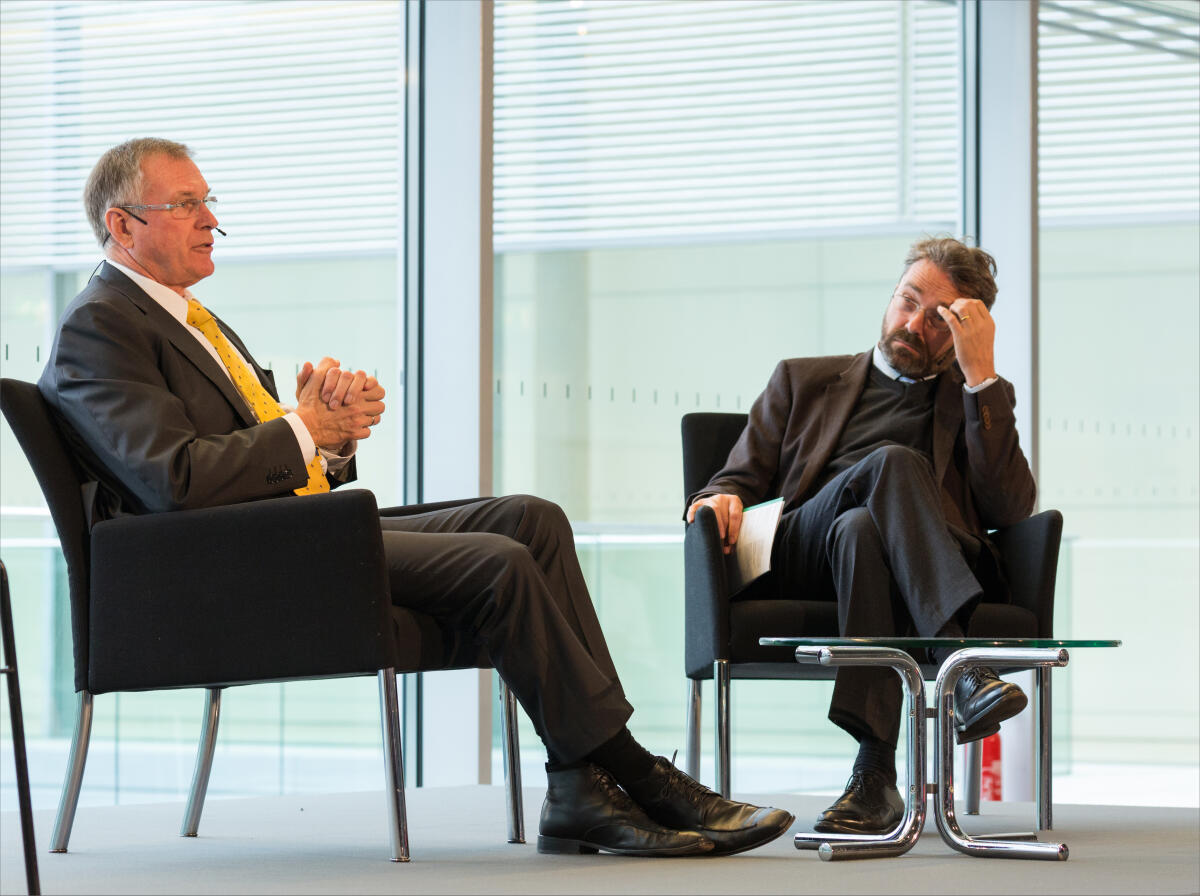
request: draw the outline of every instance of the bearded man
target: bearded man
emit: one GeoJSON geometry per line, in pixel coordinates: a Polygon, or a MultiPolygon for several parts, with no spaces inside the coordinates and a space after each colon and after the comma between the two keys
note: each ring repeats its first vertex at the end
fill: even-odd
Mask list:
{"type": "MultiPolygon", "coordinates": [[[[930,238],[913,244],[884,314],[879,342],[859,355],[782,360],[750,411],[748,423],[721,471],[686,503],[689,523],[701,505],[714,508],[726,553],[737,543],[743,508],[780,495],[786,502],[773,547],[771,571],[739,597],[823,596],[837,602],[842,636],[963,637],[973,609],[981,600],[1003,601],[1008,598],[986,533],[1028,517],[1035,505],[1036,487],[1015,428],[1013,386],[995,373],[994,356],[995,261],[988,253],[952,238],[930,238]]],[[[895,752],[904,698],[899,680],[890,668],[840,668],[828,717],[858,741],[859,751],[845,791],[816,821],[818,832],[883,834],[897,827],[905,807],[896,786],[895,752]]],[[[963,744],[986,737],[1028,703],[1022,690],[983,667],[964,674],[955,692],[957,740],[963,744]]],[[[951,651],[930,651],[940,664],[951,651]]]]}

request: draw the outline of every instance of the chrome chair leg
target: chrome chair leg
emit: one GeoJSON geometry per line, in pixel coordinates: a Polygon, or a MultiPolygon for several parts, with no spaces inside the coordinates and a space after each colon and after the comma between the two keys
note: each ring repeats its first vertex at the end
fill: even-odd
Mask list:
{"type": "Polygon", "coordinates": [[[404,776],[401,737],[401,724],[395,668],[386,668],[378,671],[382,733],[383,737],[386,793],[390,825],[392,862],[408,862],[410,858],[404,789],[404,776]]]}
{"type": "Polygon", "coordinates": [[[700,776],[699,772],[700,760],[700,723],[702,707],[701,681],[697,679],[689,679],[689,686],[686,727],[685,769],[689,776],[698,781],[700,776]]]}
{"type": "Polygon", "coordinates": [[[215,748],[221,704],[221,688],[207,688],[203,717],[201,736],[198,746],[193,778],[180,835],[184,837],[196,837],[209,781],[215,748]]]}
{"type": "Polygon", "coordinates": [[[964,764],[966,778],[965,815],[980,815],[981,786],[982,778],[982,740],[977,740],[966,745],[965,749],[964,764]]]}
{"type": "Polygon", "coordinates": [[[508,842],[522,844],[526,842],[524,825],[522,779],[521,775],[517,721],[517,702],[515,696],[503,680],[499,678],[499,694],[502,710],[504,735],[502,739],[507,811],[508,817],[508,842]]]}
{"type": "Polygon", "coordinates": [[[93,696],[88,690],[81,690],[79,694],[77,718],[69,754],[67,768],[54,827],[52,833],[50,851],[54,853],[66,853],[80,793],[90,740],[93,706],[93,696]]]}
{"type": "Polygon", "coordinates": [[[715,790],[722,796],[729,799],[731,791],[731,726],[730,691],[731,679],[728,661],[718,660],[714,662],[715,722],[715,790]]]}
{"type": "Polygon", "coordinates": [[[1053,826],[1052,807],[1052,730],[1051,667],[1040,667],[1035,674],[1035,722],[1037,733],[1037,750],[1035,760],[1035,799],[1038,816],[1038,830],[1051,830],[1053,826]]]}

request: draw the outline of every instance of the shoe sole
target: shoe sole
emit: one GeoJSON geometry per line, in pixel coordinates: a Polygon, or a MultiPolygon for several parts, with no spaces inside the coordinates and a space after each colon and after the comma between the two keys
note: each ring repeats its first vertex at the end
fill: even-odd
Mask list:
{"type": "Polygon", "coordinates": [[[875,829],[859,828],[827,822],[818,821],[813,828],[815,832],[820,833],[843,834],[857,836],[881,836],[893,833],[900,827],[904,817],[903,811],[900,816],[890,827],[882,829],[875,829]]]}
{"type": "Polygon", "coordinates": [[[960,728],[956,728],[956,742],[960,745],[974,742],[999,732],[1001,723],[1020,713],[1028,704],[1028,698],[1019,690],[999,700],[970,723],[960,728]]]}
{"type": "Polygon", "coordinates": [[[622,849],[575,839],[538,835],[537,852],[543,854],[566,854],[570,855],[593,854],[604,852],[613,854],[640,857],[674,857],[698,855],[708,855],[712,851],[701,848],[702,843],[672,848],[659,848],[644,850],[622,849]]]}
{"type": "Polygon", "coordinates": [[[991,724],[982,727],[977,724],[975,727],[965,729],[961,731],[956,731],[955,739],[958,745],[966,745],[986,738],[999,732],[1001,727],[999,723],[991,724]]]}

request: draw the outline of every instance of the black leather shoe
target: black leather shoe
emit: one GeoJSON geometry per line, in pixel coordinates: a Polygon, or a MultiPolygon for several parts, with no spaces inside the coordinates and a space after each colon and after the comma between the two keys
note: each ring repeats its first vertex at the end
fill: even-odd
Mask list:
{"type": "Polygon", "coordinates": [[[652,821],[617,784],[606,771],[590,764],[575,768],[547,772],[548,788],[540,819],[538,853],[595,853],[601,851],[632,856],[688,856],[710,854],[714,844],[697,832],[672,830],[652,821]]]}
{"type": "Polygon", "coordinates": [[[1000,679],[993,670],[987,667],[973,667],[964,672],[955,687],[955,716],[956,740],[960,745],[979,740],[1000,731],[1000,723],[1020,713],[1027,705],[1027,697],[1017,685],[1000,679]]]}
{"type": "Polygon", "coordinates": [[[668,827],[698,832],[714,843],[713,855],[728,855],[752,849],[774,840],[786,831],[794,819],[792,814],[783,810],[727,800],[676,768],[671,762],[659,756],[649,776],[629,787],[636,801],[653,820],[668,827]]]}
{"type": "Polygon", "coordinates": [[[848,781],[844,792],[830,807],[825,810],[814,825],[814,830],[823,833],[867,834],[885,834],[896,828],[903,816],[905,805],[894,783],[887,780],[883,775],[873,771],[853,772],[848,781]]]}

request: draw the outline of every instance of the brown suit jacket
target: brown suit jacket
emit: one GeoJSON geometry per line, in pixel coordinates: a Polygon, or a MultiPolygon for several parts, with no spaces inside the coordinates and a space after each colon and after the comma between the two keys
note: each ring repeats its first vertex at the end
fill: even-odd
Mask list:
{"type": "MultiPolygon", "coordinates": [[[[816,492],[816,485],[866,384],[873,354],[869,351],[856,355],[782,360],[750,410],[748,423],[724,467],[703,490],[689,497],[688,503],[711,493],[737,494],[746,506],[779,496],[785,497],[785,513],[799,506],[816,492]]],[[[932,443],[934,478],[940,485],[943,508],[950,526],[984,537],[987,530],[1009,525],[1027,517],[1035,507],[1036,489],[1030,467],[1019,445],[1014,416],[1015,389],[1003,378],[976,394],[965,392],[963,375],[956,364],[940,376],[935,397],[932,443]]]]}
{"type": "MultiPolygon", "coordinates": [[[[307,481],[306,464],[292,429],[283,418],[259,424],[224,370],[184,327],[122,272],[105,263],[65,310],[38,385],[90,480],[84,487],[85,508],[91,523],[125,514],[217,506],[289,494],[307,481]]],[[[259,366],[237,335],[218,319],[222,331],[249,362],[262,383],[278,398],[272,374],[259,366]]],[[[354,478],[353,461],[331,485],[354,478]]]]}

